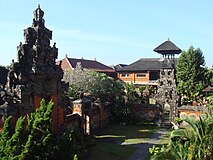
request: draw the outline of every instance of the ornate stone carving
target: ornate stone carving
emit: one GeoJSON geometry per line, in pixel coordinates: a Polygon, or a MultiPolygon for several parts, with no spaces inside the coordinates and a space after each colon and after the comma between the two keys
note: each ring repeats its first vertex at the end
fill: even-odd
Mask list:
{"type": "Polygon", "coordinates": [[[177,103],[179,98],[176,92],[176,88],[175,71],[175,54],[179,54],[181,51],[178,47],[169,40],[156,47],[154,50],[155,51],[163,56],[163,61],[161,61],[162,65],[162,67],[160,70],[160,77],[156,98],[155,96],[157,103],[163,105],[161,106],[170,110],[163,110],[168,113],[164,114],[166,115],[169,114],[169,122],[174,121],[174,119],[177,115],[177,109],[178,105],[177,103]]]}
{"type": "Polygon", "coordinates": [[[13,61],[12,66],[8,74],[7,85],[1,89],[0,94],[0,105],[5,106],[2,108],[10,108],[16,106],[22,110],[24,108],[29,111],[33,109],[34,105],[34,96],[43,97],[43,98],[47,97],[56,96],[58,100],[67,85],[61,81],[63,77],[63,71],[61,68],[61,66],[56,64],[56,60],[58,56],[58,49],[55,42],[53,46],[50,46],[50,41],[52,38],[52,31],[46,28],[44,18],[43,20],[44,13],[38,5],[38,8],[33,12],[34,16],[32,27],[28,27],[27,29],[24,29],[24,35],[25,43],[20,42],[20,43],[17,47],[17,62],[13,61]]]}

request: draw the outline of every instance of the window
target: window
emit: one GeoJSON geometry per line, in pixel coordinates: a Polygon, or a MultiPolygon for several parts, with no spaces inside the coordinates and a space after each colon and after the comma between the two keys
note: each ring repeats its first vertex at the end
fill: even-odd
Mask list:
{"type": "Polygon", "coordinates": [[[160,79],[160,72],[158,71],[150,71],[149,76],[149,80],[156,80],[160,79]]]}
{"type": "Polygon", "coordinates": [[[120,75],[123,77],[129,77],[129,74],[126,74],[124,73],[120,75]]]}
{"type": "Polygon", "coordinates": [[[146,77],[146,73],[139,73],[135,75],[137,76],[135,77],[146,77]]]}

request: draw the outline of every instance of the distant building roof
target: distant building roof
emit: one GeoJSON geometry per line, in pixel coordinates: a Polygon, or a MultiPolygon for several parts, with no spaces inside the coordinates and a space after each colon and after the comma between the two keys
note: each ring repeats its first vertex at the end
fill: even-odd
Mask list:
{"type": "Polygon", "coordinates": [[[83,68],[89,69],[101,72],[101,71],[108,72],[114,72],[114,70],[110,67],[103,64],[95,60],[91,60],[79,59],[71,58],[67,58],[70,64],[73,68],[75,68],[77,64],[78,63],[80,62],[83,68]]]}
{"type": "Polygon", "coordinates": [[[180,49],[173,43],[168,39],[168,40],[163,43],[154,49],[155,52],[162,54],[177,54],[181,53],[181,49],[180,49]]]}
{"type": "Polygon", "coordinates": [[[0,67],[0,84],[1,84],[5,85],[7,82],[8,69],[4,68],[5,67],[0,67]]]}
{"type": "Polygon", "coordinates": [[[141,58],[141,59],[129,65],[118,70],[117,69],[118,73],[120,71],[141,71],[154,70],[152,71],[156,70],[160,70],[162,67],[162,62],[160,60],[162,59],[158,58],[141,58]]]}
{"type": "Polygon", "coordinates": [[[119,70],[127,66],[127,64],[119,64],[115,66],[114,67],[115,71],[119,70]]]}
{"type": "MultiPolygon", "coordinates": [[[[125,71],[123,72],[139,71],[159,71],[163,66],[162,59],[160,58],[141,58],[141,59],[135,62],[120,69],[115,70],[119,72],[121,72],[125,71]]],[[[177,58],[175,58],[175,65],[177,62],[177,58]]]]}

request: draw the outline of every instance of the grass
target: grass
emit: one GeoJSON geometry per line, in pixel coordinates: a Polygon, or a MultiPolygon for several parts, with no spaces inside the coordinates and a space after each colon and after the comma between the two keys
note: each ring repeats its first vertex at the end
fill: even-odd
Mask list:
{"type": "Polygon", "coordinates": [[[155,132],[156,127],[147,125],[148,126],[140,125],[136,125],[132,126],[126,125],[111,125],[103,130],[98,134],[94,136],[96,141],[95,145],[89,149],[89,153],[90,157],[89,160],[101,160],[123,160],[128,159],[129,156],[133,154],[136,149],[135,144],[137,144],[147,142],[148,138],[152,135],[153,132],[155,132]],[[124,143],[127,145],[122,145],[120,144],[124,143]]]}
{"type": "MultiPolygon", "coordinates": [[[[163,136],[160,141],[157,145],[154,146],[158,147],[162,147],[163,145],[167,145],[169,142],[169,132],[163,136]]],[[[150,160],[151,156],[150,154],[146,156],[144,160],[150,160]]]]}
{"type": "Polygon", "coordinates": [[[163,137],[162,137],[158,145],[160,146],[165,145],[167,145],[169,142],[169,135],[167,134],[163,137]]]}
{"type": "Polygon", "coordinates": [[[123,160],[127,159],[135,150],[135,148],[131,146],[124,145],[120,145],[112,143],[102,142],[97,142],[97,144],[93,147],[90,150],[90,160],[123,160]]]}

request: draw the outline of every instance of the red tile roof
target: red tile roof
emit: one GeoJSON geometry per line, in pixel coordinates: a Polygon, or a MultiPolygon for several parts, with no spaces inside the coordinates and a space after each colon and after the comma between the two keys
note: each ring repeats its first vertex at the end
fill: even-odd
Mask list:
{"type": "Polygon", "coordinates": [[[71,58],[67,58],[70,64],[74,69],[79,61],[80,62],[83,68],[89,69],[101,72],[101,71],[106,72],[114,72],[114,70],[112,68],[105,65],[95,60],[91,60],[79,59],[71,58]]]}

